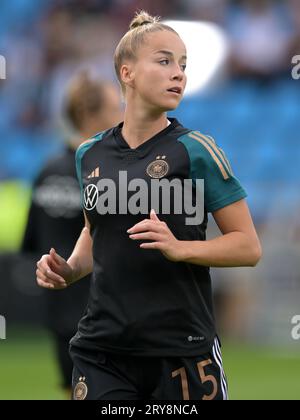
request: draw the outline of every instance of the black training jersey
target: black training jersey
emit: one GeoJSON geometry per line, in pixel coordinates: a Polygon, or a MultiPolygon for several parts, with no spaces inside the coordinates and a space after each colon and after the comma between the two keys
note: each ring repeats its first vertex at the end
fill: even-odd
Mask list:
{"type": "Polygon", "coordinates": [[[175,119],[171,119],[171,125],[135,149],[131,149],[121,134],[122,124],[105,132],[99,134],[79,148],[76,155],[78,177],[81,185],[83,205],[91,226],[94,263],[90,301],[86,312],[80,323],[78,332],[71,342],[74,346],[101,349],[108,352],[153,356],[195,356],[206,352],[211,348],[216,335],[212,299],[211,278],[207,267],[180,262],[172,262],[165,258],[160,251],[139,248],[140,241],[132,241],[126,230],[149,216],[151,208],[155,208],[159,218],[165,222],[178,240],[193,241],[206,240],[207,213],[215,211],[246,197],[246,193],[234,176],[224,153],[211,138],[185,128],[175,119]],[[191,216],[190,208],[185,206],[189,195],[178,195],[185,183],[193,185],[187,189],[193,204],[204,206],[203,217],[195,223],[188,222],[191,216]],[[203,203],[197,202],[198,180],[204,180],[204,190],[203,203]],[[174,182],[174,188],[168,192],[167,187],[169,182],[174,182]],[[153,194],[159,183],[159,196],[153,194]]]}

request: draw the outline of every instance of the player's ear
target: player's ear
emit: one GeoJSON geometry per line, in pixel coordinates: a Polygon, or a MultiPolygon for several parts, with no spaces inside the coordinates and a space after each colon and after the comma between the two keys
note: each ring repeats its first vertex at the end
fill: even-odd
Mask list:
{"type": "Polygon", "coordinates": [[[134,70],[133,63],[128,62],[128,63],[122,65],[120,71],[120,76],[123,83],[128,86],[133,86],[133,83],[135,78],[135,74],[134,70]]]}

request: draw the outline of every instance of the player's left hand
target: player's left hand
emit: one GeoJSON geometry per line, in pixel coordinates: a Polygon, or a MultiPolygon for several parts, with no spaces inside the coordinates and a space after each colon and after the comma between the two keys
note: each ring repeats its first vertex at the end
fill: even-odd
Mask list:
{"type": "Polygon", "coordinates": [[[181,241],[177,240],[165,222],[161,221],[156,214],[154,210],[151,210],[150,215],[150,219],[146,219],[142,221],[135,225],[126,232],[130,234],[129,238],[133,240],[150,240],[154,242],[148,243],[144,243],[140,244],[140,248],[145,249],[153,249],[160,250],[165,257],[169,260],[174,262],[178,262],[182,260],[183,249],[183,245],[181,241]]]}

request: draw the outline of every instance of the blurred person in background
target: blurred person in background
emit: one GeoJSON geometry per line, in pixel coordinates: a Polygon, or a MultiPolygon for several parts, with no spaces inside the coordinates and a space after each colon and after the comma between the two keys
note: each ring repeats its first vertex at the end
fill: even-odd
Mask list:
{"type": "MultiPolygon", "coordinates": [[[[68,135],[65,151],[61,155],[48,162],[41,172],[33,186],[32,199],[27,225],[22,247],[22,253],[38,255],[49,251],[50,247],[54,246],[61,255],[68,257],[82,229],[84,222],[80,202],[80,191],[76,175],[75,158],[75,151],[84,139],[88,138],[119,122],[122,118],[120,102],[120,96],[115,86],[93,78],[86,72],[82,72],[72,80],[66,95],[63,113],[63,121],[67,129],[68,135]]],[[[77,330],[77,324],[87,304],[90,282],[88,277],[73,288],[54,294],[46,290],[44,295],[47,317],[47,325],[52,334],[56,351],[56,357],[61,372],[63,388],[71,395],[72,362],[69,356],[69,341],[77,330]]]]}
{"type": "Polygon", "coordinates": [[[231,63],[233,75],[260,78],[269,78],[283,73],[290,66],[286,61],[286,54],[292,35],[287,17],[284,13],[286,11],[286,5],[279,6],[274,0],[243,0],[238,3],[229,23],[228,29],[230,34],[232,46],[232,54],[231,63]]]}
{"type": "Polygon", "coordinates": [[[188,18],[192,18],[193,20],[210,22],[214,22],[223,25],[226,15],[226,11],[228,6],[229,0],[187,0],[181,3],[184,8],[184,13],[188,18]]]}
{"type": "Polygon", "coordinates": [[[288,52],[289,53],[289,57],[288,58],[290,63],[291,58],[297,55],[300,56],[300,4],[299,0],[288,0],[289,9],[290,13],[290,17],[292,22],[293,30],[293,35],[290,48],[288,52]]]}

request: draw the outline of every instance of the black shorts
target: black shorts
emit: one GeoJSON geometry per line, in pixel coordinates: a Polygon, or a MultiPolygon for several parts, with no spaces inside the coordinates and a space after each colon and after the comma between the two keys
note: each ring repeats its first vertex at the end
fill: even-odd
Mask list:
{"type": "Polygon", "coordinates": [[[226,376],[223,369],[221,352],[219,342],[216,338],[210,353],[196,357],[141,357],[101,352],[94,352],[72,347],[70,351],[74,365],[72,386],[74,400],[187,400],[228,400],[226,376]]]}

